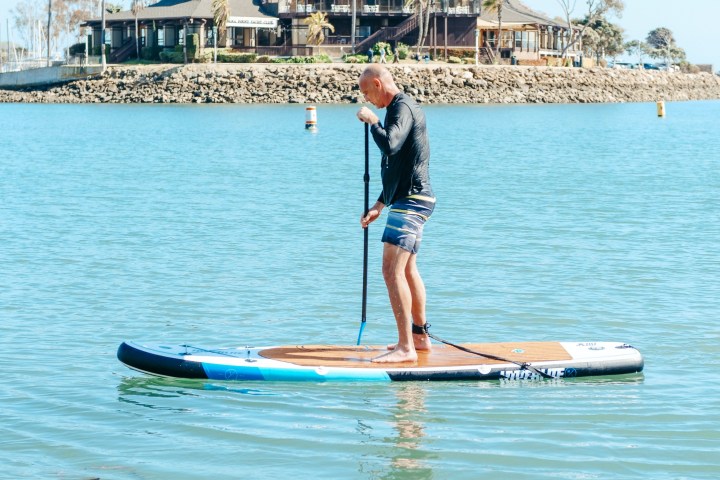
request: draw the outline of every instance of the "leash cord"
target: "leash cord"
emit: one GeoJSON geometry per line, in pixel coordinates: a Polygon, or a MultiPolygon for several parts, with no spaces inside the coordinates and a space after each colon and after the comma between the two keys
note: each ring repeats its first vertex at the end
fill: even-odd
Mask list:
{"type": "Polygon", "coordinates": [[[553,379],[554,377],[544,372],[527,362],[520,362],[494,355],[475,351],[470,349],[443,339],[429,332],[430,325],[426,323],[423,327],[415,327],[417,328],[421,328],[428,337],[444,344],[465,352],[483,357],[489,359],[511,363],[519,366],[521,370],[528,370],[546,379],[553,379]]]}

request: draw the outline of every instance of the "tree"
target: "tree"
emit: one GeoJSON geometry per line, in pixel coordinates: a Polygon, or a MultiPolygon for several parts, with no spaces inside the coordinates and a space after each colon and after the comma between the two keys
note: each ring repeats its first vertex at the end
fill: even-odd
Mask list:
{"type": "Polygon", "coordinates": [[[79,25],[97,13],[95,9],[97,4],[96,0],[53,0],[47,3],[34,0],[19,0],[11,12],[14,26],[20,40],[32,50],[38,51],[41,49],[37,39],[39,32],[46,40],[50,39],[50,50],[56,49],[61,42],[66,42],[68,36],[76,38],[80,37],[79,25]],[[52,17],[49,30],[46,21],[44,26],[40,26],[48,16],[52,17]],[[51,7],[49,12],[47,6],[51,7]]]}
{"type": "MultiPolygon", "coordinates": [[[[603,18],[599,18],[592,23],[588,25],[582,38],[583,48],[586,54],[595,57],[599,64],[600,60],[608,56],[614,58],[625,51],[625,46],[623,40],[623,29],[603,18]]],[[[579,25],[585,25],[586,19],[581,21],[574,22],[579,25]]]]}
{"type": "Polygon", "coordinates": [[[633,40],[628,42],[624,44],[625,51],[632,57],[637,58],[637,62],[638,68],[642,68],[643,63],[643,56],[647,53],[649,49],[649,45],[647,43],[637,40],[633,40]]]}
{"type": "Polygon", "coordinates": [[[675,40],[673,33],[668,28],[660,27],[649,32],[649,33],[646,39],[647,44],[650,46],[649,55],[654,58],[662,58],[665,60],[665,64],[669,67],[670,60],[680,59],[684,59],[685,55],[684,51],[677,46],[675,40]]]}
{"type": "Polygon", "coordinates": [[[227,23],[230,13],[229,0],[212,0],[212,7],[214,23],[216,28],[221,45],[227,43],[227,23]]]}
{"type": "Polygon", "coordinates": [[[141,10],[145,8],[145,0],[132,0],[131,11],[135,18],[135,28],[136,50],[136,57],[139,61],[140,57],[140,38],[138,21],[138,17],[141,10]]]}
{"type": "Polygon", "coordinates": [[[562,57],[565,58],[569,49],[584,35],[585,31],[591,23],[611,12],[615,13],[620,18],[624,9],[624,4],[623,0],[583,0],[587,7],[585,16],[587,23],[577,31],[573,28],[574,26],[571,17],[576,7],[577,0],[556,0],[563,10],[569,33],[569,40],[562,51],[562,57]]]}
{"type": "Polygon", "coordinates": [[[328,22],[326,13],[322,12],[317,12],[315,13],[311,13],[309,17],[305,18],[303,22],[308,25],[307,40],[307,44],[318,45],[323,43],[325,39],[324,29],[328,29],[333,33],[335,30],[334,26],[328,22]]]}
{"type": "Polygon", "coordinates": [[[483,0],[482,7],[489,12],[493,12],[497,13],[498,23],[498,31],[497,35],[495,48],[496,52],[496,58],[499,58],[499,52],[502,33],[502,22],[503,4],[505,0],[483,0]]]}
{"type": "Polygon", "coordinates": [[[418,58],[420,57],[422,48],[424,45],[427,34],[429,30],[429,23],[431,11],[430,6],[430,0],[406,0],[405,6],[413,8],[418,19],[418,25],[419,31],[418,35],[417,52],[418,58]]]}

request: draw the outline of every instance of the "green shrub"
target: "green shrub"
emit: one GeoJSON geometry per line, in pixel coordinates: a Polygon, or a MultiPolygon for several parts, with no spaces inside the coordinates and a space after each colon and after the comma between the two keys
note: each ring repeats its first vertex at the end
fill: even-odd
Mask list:
{"type": "Polygon", "coordinates": [[[150,47],[141,47],[141,58],[144,60],[160,60],[160,52],[162,52],[164,48],[157,46],[150,47]]]}
{"type": "Polygon", "coordinates": [[[225,63],[254,63],[258,55],[254,53],[244,53],[228,51],[224,51],[222,52],[218,51],[217,58],[218,62],[225,63]]]}
{"type": "Polygon", "coordinates": [[[299,56],[283,58],[274,58],[271,63],[289,63],[296,64],[319,63],[332,63],[332,59],[326,54],[322,54],[314,56],[299,56]]]}
{"type": "Polygon", "coordinates": [[[71,55],[75,55],[84,54],[85,52],[85,47],[86,47],[85,43],[76,43],[69,47],[69,54],[71,55]]]}
{"type": "Polygon", "coordinates": [[[272,57],[271,57],[268,55],[261,55],[257,57],[256,62],[257,63],[272,63],[273,61],[272,57]]]}
{"type": "Polygon", "coordinates": [[[333,63],[332,59],[329,55],[325,54],[319,54],[314,57],[318,60],[314,63],[333,63]]]}
{"type": "Polygon", "coordinates": [[[409,46],[399,41],[397,45],[398,55],[401,60],[407,59],[409,54],[410,48],[409,46]]]}
{"type": "MultiPolygon", "coordinates": [[[[198,34],[187,34],[186,37],[187,53],[187,57],[189,62],[193,62],[199,60],[199,51],[198,47],[199,43],[199,38],[198,34]]],[[[183,63],[184,61],[184,53],[185,48],[182,44],[178,44],[174,46],[174,52],[183,54],[183,63]]]]}
{"type": "Polygon", "coordinates": [[[448,57],[455,57],[463,59],[466,58],[474,58],[475,54],[475,48],[448,48],[448,57]]]}
{"type": "Polygon", "coordinates": [[[460,58],[455,56],[449,56],[448,59],[448,63],[459,64],[459,63],[463,63],[463,59],[460,58]]]}
{"type": "Polygon", "coordinates": [[[186,35],[186,40],[188,60],[191,60],[195,61],[199,59],[199,35],[195,33],[186,35]]]}
{"type": "Polygon", "coordinates": [[[159,57],[162,62],[167,63],[184,63],[184,54],[182,51],[170,50],[165,50],[160,52],[159,57]]]}
{"type": "Polygon", "coordinates": [[[350,55],[352,54],[347,54],[342,57],[342,58],[345,63],[361,64],[368,63],[368,56],[366,55],[360,54],[350,55]]]}

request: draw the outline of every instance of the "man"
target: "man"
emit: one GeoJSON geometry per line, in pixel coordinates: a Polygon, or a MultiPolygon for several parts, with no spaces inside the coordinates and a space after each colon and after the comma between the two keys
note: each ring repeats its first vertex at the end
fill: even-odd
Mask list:
{"type": "Polygon", "coordinates": [[[425,287],[417,268],[416,257],[422,238],[423,227],[435,207],[435,199],[429,180],[429,145],[424,114],[416,102],[397,87],[389,71],[378,63],[367,67],[360,76],[359,87],[366,100],[378,108],[386,108],[385,122],[381,124],[376,114],[366,107],[362,107],[357,114],[358,118],[369,125],[374,140],[382,153],[381,173],[383,189],[377,201],[361,219],[363,229],[378,218],[386,205],[391,206],[382,240],[384,244],[383,257],[383,272],[398,330],[398,343],[387,347],[390,351],[373,359],[372,362],[414,362],[418,359],[417,350],[430,351],[431,345],[425,329],[425,287]]]}

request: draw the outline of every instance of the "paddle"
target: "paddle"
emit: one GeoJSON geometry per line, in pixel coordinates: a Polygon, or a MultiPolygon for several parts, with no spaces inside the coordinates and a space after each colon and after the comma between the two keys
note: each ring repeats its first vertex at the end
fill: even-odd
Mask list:
{"type": "MultiPolygon", "coordinates": [[[[369,226],[364,228],[363,278],[362,303],[362,317],[361,324],[357,341],[357,345],[360,345],[363,331],[366,324],[367,296],[368,247],[369,233],[369,226]]],[[[364,194],[364,215],[368,215],[369,207],[369,125],[364,122],[365,140],[365,155],[364,194]]]]}

